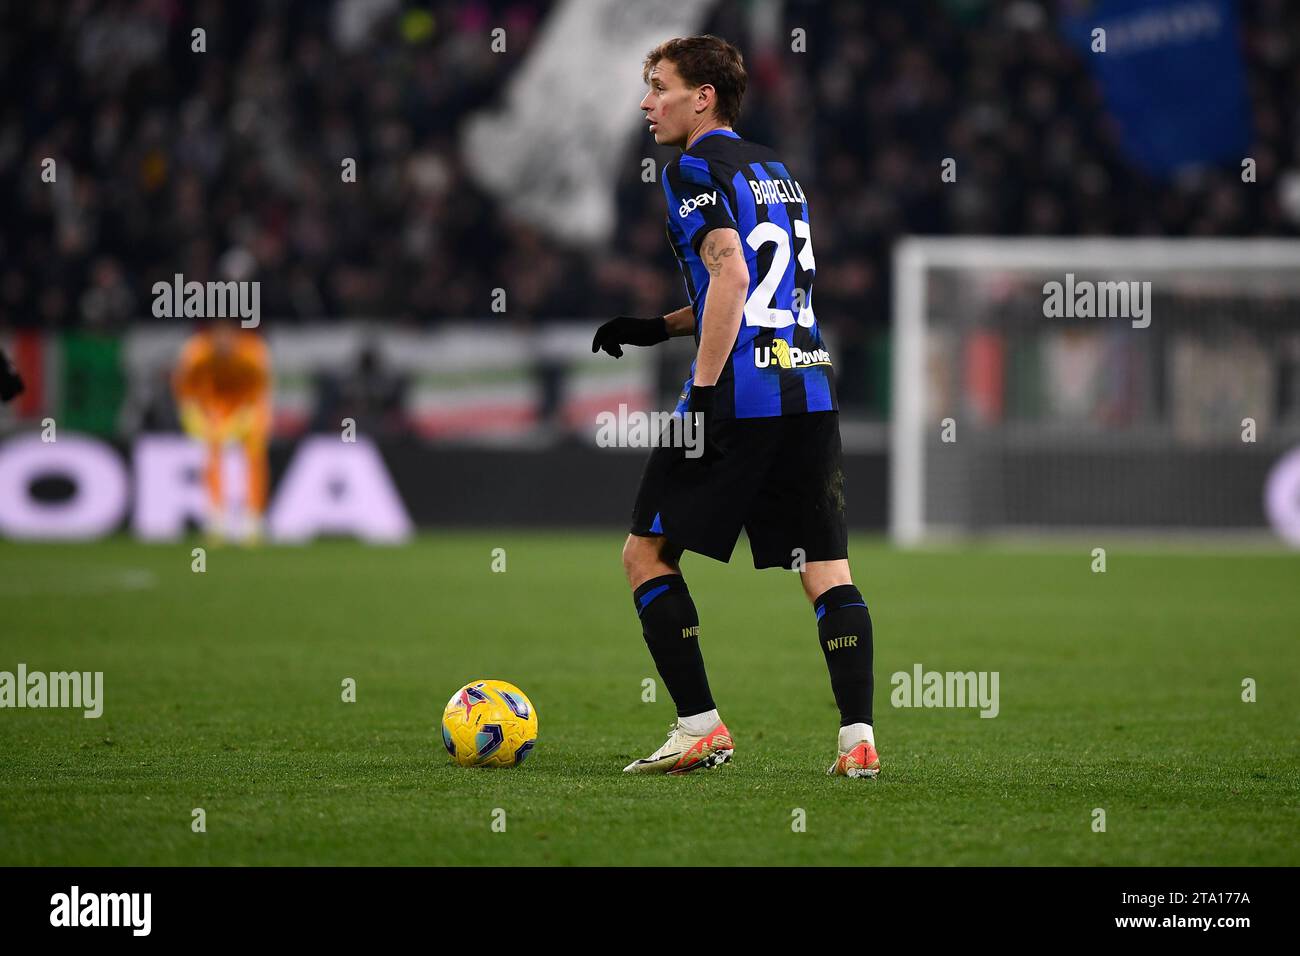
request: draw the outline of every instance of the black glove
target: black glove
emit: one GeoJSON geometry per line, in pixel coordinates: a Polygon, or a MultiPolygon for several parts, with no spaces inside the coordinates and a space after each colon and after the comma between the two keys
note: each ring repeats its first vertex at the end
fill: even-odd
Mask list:
{"type": "Polygon", "coordinates": [[[593,339],[592,348],[593,354],[602,349],[615,358],[621,357],[623,353],[620,344],[627,344],[641,346],[652,346],[667,340],[669,336],[665,318],[661,316],[649,319],[645,319],[627,316],[619,316],[604,323],[597,330],[593,339]]]}
{"type": "Polygon", "coordinates": [[[0,351],[0,401],[6,402],[18,395],[24,390],[24,382],[3,351],[0,351]]]}
{"type": "Polygon", "coordinates": [[[717,441],[712,409],[715,386],[704,386],[692,383],[687,411],[698,437],[700,453],[696,460],[709,466],[724,456],[724,452],[717,441]]]}

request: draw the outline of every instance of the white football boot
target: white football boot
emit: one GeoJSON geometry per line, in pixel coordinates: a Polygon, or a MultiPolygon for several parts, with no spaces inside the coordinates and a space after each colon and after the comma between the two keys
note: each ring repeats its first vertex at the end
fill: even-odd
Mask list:
{"type": "Polygon", "coordinates": [[[734,747],[731,734],[720,718],[713,727],[702,735],[694,734],[683,728],[680,719],[672,724],[666,742],[650,756],[635,761],[624,768],[624,773],[639,773],[680,775],[694,770],[716,767],[728,762],[733,757],[734,747]]]}
{"type": "Polygon", "coordinates": [[[826,772],[830,775],[836,775],[854,778],[876,778],[880,772],[880,760],[875,748],[873,729],[870,724],[860,723],[840,728],[838,739],[838,754],[836,760],[826,772]]]}

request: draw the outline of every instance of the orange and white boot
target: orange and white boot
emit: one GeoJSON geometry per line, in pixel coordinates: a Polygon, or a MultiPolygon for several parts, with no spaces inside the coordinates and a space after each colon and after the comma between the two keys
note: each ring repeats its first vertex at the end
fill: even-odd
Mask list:
{"type": "MultiPolygon", "coordinates": [[[[624,768],[625,773],[636,773],[680,775],[695,770],[720,766],[733,758],[734,746],[730,732],[714,711],[702,723],[712,725],[705,733],[692,733],[680,717],[671,727],[666,742],[650,756],[635,761],[624,768]]],[[[696,721],[695,717],[684,720],[696,721]]]]}
{"type": "Polygon", "coordinates": [[[871,725],[863,723],[857,723],[840,728],[838,740],[838,756],[827,772],[829,775],[873,779],[880,774],[880,760],[875,748],[873,729],[871,725]]]}

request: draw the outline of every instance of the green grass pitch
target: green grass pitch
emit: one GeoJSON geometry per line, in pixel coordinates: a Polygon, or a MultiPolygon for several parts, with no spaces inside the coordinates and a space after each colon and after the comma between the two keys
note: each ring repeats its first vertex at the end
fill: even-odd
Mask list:
{"type": "Polygon", "coordinates": [[[642,680],[654,674],[619,567],[622,534],[441,533],[395,549],[332,541],[307,547],[208,550],[206,573],[191,572],[190,543],[150,547],[122,539],[87,545],[0,544],[0,670],[103,670],[105,714],[95,721],[70,710],[0,710],[0,864],[124,865],[401,864],[992,864],[1201,865],[1300,864],[1300,555],[1143,552],[1110,547],[1107,573],[1091,573],[1089,549],[900,552],[856,538],[853,569],[875,619],[877,738],[885,770],[877,782],[827,778],[837,720],[812,615],[791,572],[752,570],[743,540],[730,567],[688,555],[683,565],[701,616],[703,646],[716,699],[738,743],[732,765],[680,778],[630,778],[620,768],[661,744],[674,710],[665,692],[643,703],[642,680]],[[540,743],[524,767],[502,772],[451,767],[438,737],[440,709],[459,684],[482,676],[520,684],[539,709],[540,743]],[[937,671],[998,671],[1001,713],[982,720],[974,710],[893,708],[889,676],[918,664],[937,671]],[[492,573],[492,548],[506,549],[506,573],[492,573]],[[191,832],[192,809],[206,810],[206,833],[191,832]],[[1242,702],[1242,679],[1256,680],[1258,701],[1242,702]],[[357,702],[342,702],[341,682],[356,679],[357,702]],[[1105,832],[1093,832],[1094,808],[1105,810],[1105,832]],[[495,809],[505,810],[505,832],[493,831],[495,809]]]}

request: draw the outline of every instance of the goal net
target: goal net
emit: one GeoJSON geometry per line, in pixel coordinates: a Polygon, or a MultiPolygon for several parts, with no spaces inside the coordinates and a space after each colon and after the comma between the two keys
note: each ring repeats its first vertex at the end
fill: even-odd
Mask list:
{"type": "Polygon", "coordinates": [[[906,238],[895,249],[891,440],[891,534],[902,545],[953,535],[1094,530],[1265,532],[1271,523],[1265,488],[1280,459],[1300,444],[1300,241],[1252,240],[906,238]]]}

